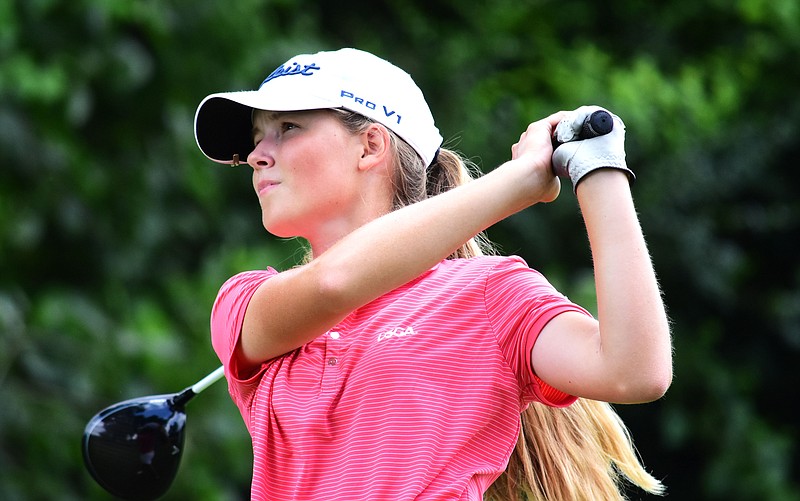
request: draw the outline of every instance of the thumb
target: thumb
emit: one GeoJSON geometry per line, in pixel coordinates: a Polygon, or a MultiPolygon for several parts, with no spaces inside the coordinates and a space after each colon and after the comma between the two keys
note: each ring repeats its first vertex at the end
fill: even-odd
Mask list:
{"type": "Polygon", "coordinates": [[[554,173],[559,177],[570,177],[568,168],[571,161],[583,144],[583,141],[575,141],[562,144],[555,149],[552,158],[552,162],[554,173]]]}

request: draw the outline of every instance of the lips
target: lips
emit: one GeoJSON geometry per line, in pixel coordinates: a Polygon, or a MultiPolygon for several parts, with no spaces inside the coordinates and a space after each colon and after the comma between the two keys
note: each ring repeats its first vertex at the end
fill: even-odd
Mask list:
{"type": "Polygon", "coordinates": [[[277,181],[271,180],[262,180],[257,183],[256,187],[256,191],[258,195],[262,195],[262,194],[266,193],[279,184],[281,184],[277,181]]]}

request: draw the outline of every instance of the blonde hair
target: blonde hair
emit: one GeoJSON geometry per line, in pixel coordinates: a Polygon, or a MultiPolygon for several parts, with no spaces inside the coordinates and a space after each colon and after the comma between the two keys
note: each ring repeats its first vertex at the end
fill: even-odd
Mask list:
{"type": "Polygon", "coordinates": [[[624,490],[626,481],[652,494],[664,494],[664,485],[645,470],[634,447],[630,434],[621,419],[608,403],[581,398],[566,408],[555,408],[533,402],[521,415],[522,424],[517,445],[506,470],[487,491],[487,500],[502,501],[534,500],[538,501],[619,500],[625,499],[624,490]]]}
{"type": "MultiPolygon", "coordinates": [[[[625,499],[624,490],[626,481],[652,494],[663,494],[664,486],[645,470],[634,447],[630,434],[621,419],[608,403],[585,399],[579,399],[569,407],[557,408],[533,402],[521,415],[521,426],[517,446],[504,473],[487,490],[487,500],[500,501],[534,500],[539,501],[616,500],[625,499]]],[[[389,130],[395,159],[393,210],[423,200],[468,182],[480,174],[479,169],[456,152],[442,147],[430,166],[426,166],[413,148],[389,130]]],[[[481,233],[465,244],[449,258],[466,258],[495,253],[494,247],[481,233]]],[[[374,122],[361,115],[344,110],[333,110],[348,130],[357,134],[374,122]]]]}

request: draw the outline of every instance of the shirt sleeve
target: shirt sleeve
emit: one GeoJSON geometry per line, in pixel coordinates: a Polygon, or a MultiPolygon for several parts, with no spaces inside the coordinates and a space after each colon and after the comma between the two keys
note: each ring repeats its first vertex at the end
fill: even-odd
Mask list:
{"type": "Polygon", "coordinates": [[[552,286],[542,274],[532,269],[519,257],[513,256],[500,262],[487,277],[486,292],[487,312],[497,335],[500,346],[517,377],[521,387],[525,403],[535,400],[547,405],[559,407],[568,406],[578,398],[553,388],[535,375],[531,362],[531,351],[539,335],[546,324],[556,316],[567,311],[572,311],[591,316],[589,312],[572,302],[552,286]]]}
{"type": "Polygon", "coordinates": [[[226,281],[220,289],[212,308],[210,323],[211,337],[213,347],[224,367],[225,375],[229,382],[229,390],[233,399],[240,408],[244,402],[249,400],[258,385],[258,374],[248,374],[246,378],[242,378],[238,368],[239,366],[236,349],[241,334],[245,313],[253,294],[262,283],[277,273],[273,268],[267,270],[249,271],[238,274],[226,281]]]}

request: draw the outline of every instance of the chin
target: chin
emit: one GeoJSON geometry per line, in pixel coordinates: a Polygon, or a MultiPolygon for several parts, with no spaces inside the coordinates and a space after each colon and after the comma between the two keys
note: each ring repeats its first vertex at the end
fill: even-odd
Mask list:
{"type": "Polygon", "coordinates": [[[265,230],[271,234],[277,237],[282,238],[292,238],[298,236],[296,232],[292,230],[289,226],[279,224],[274,221],[262,220],[262,224],[265,230]]]}

